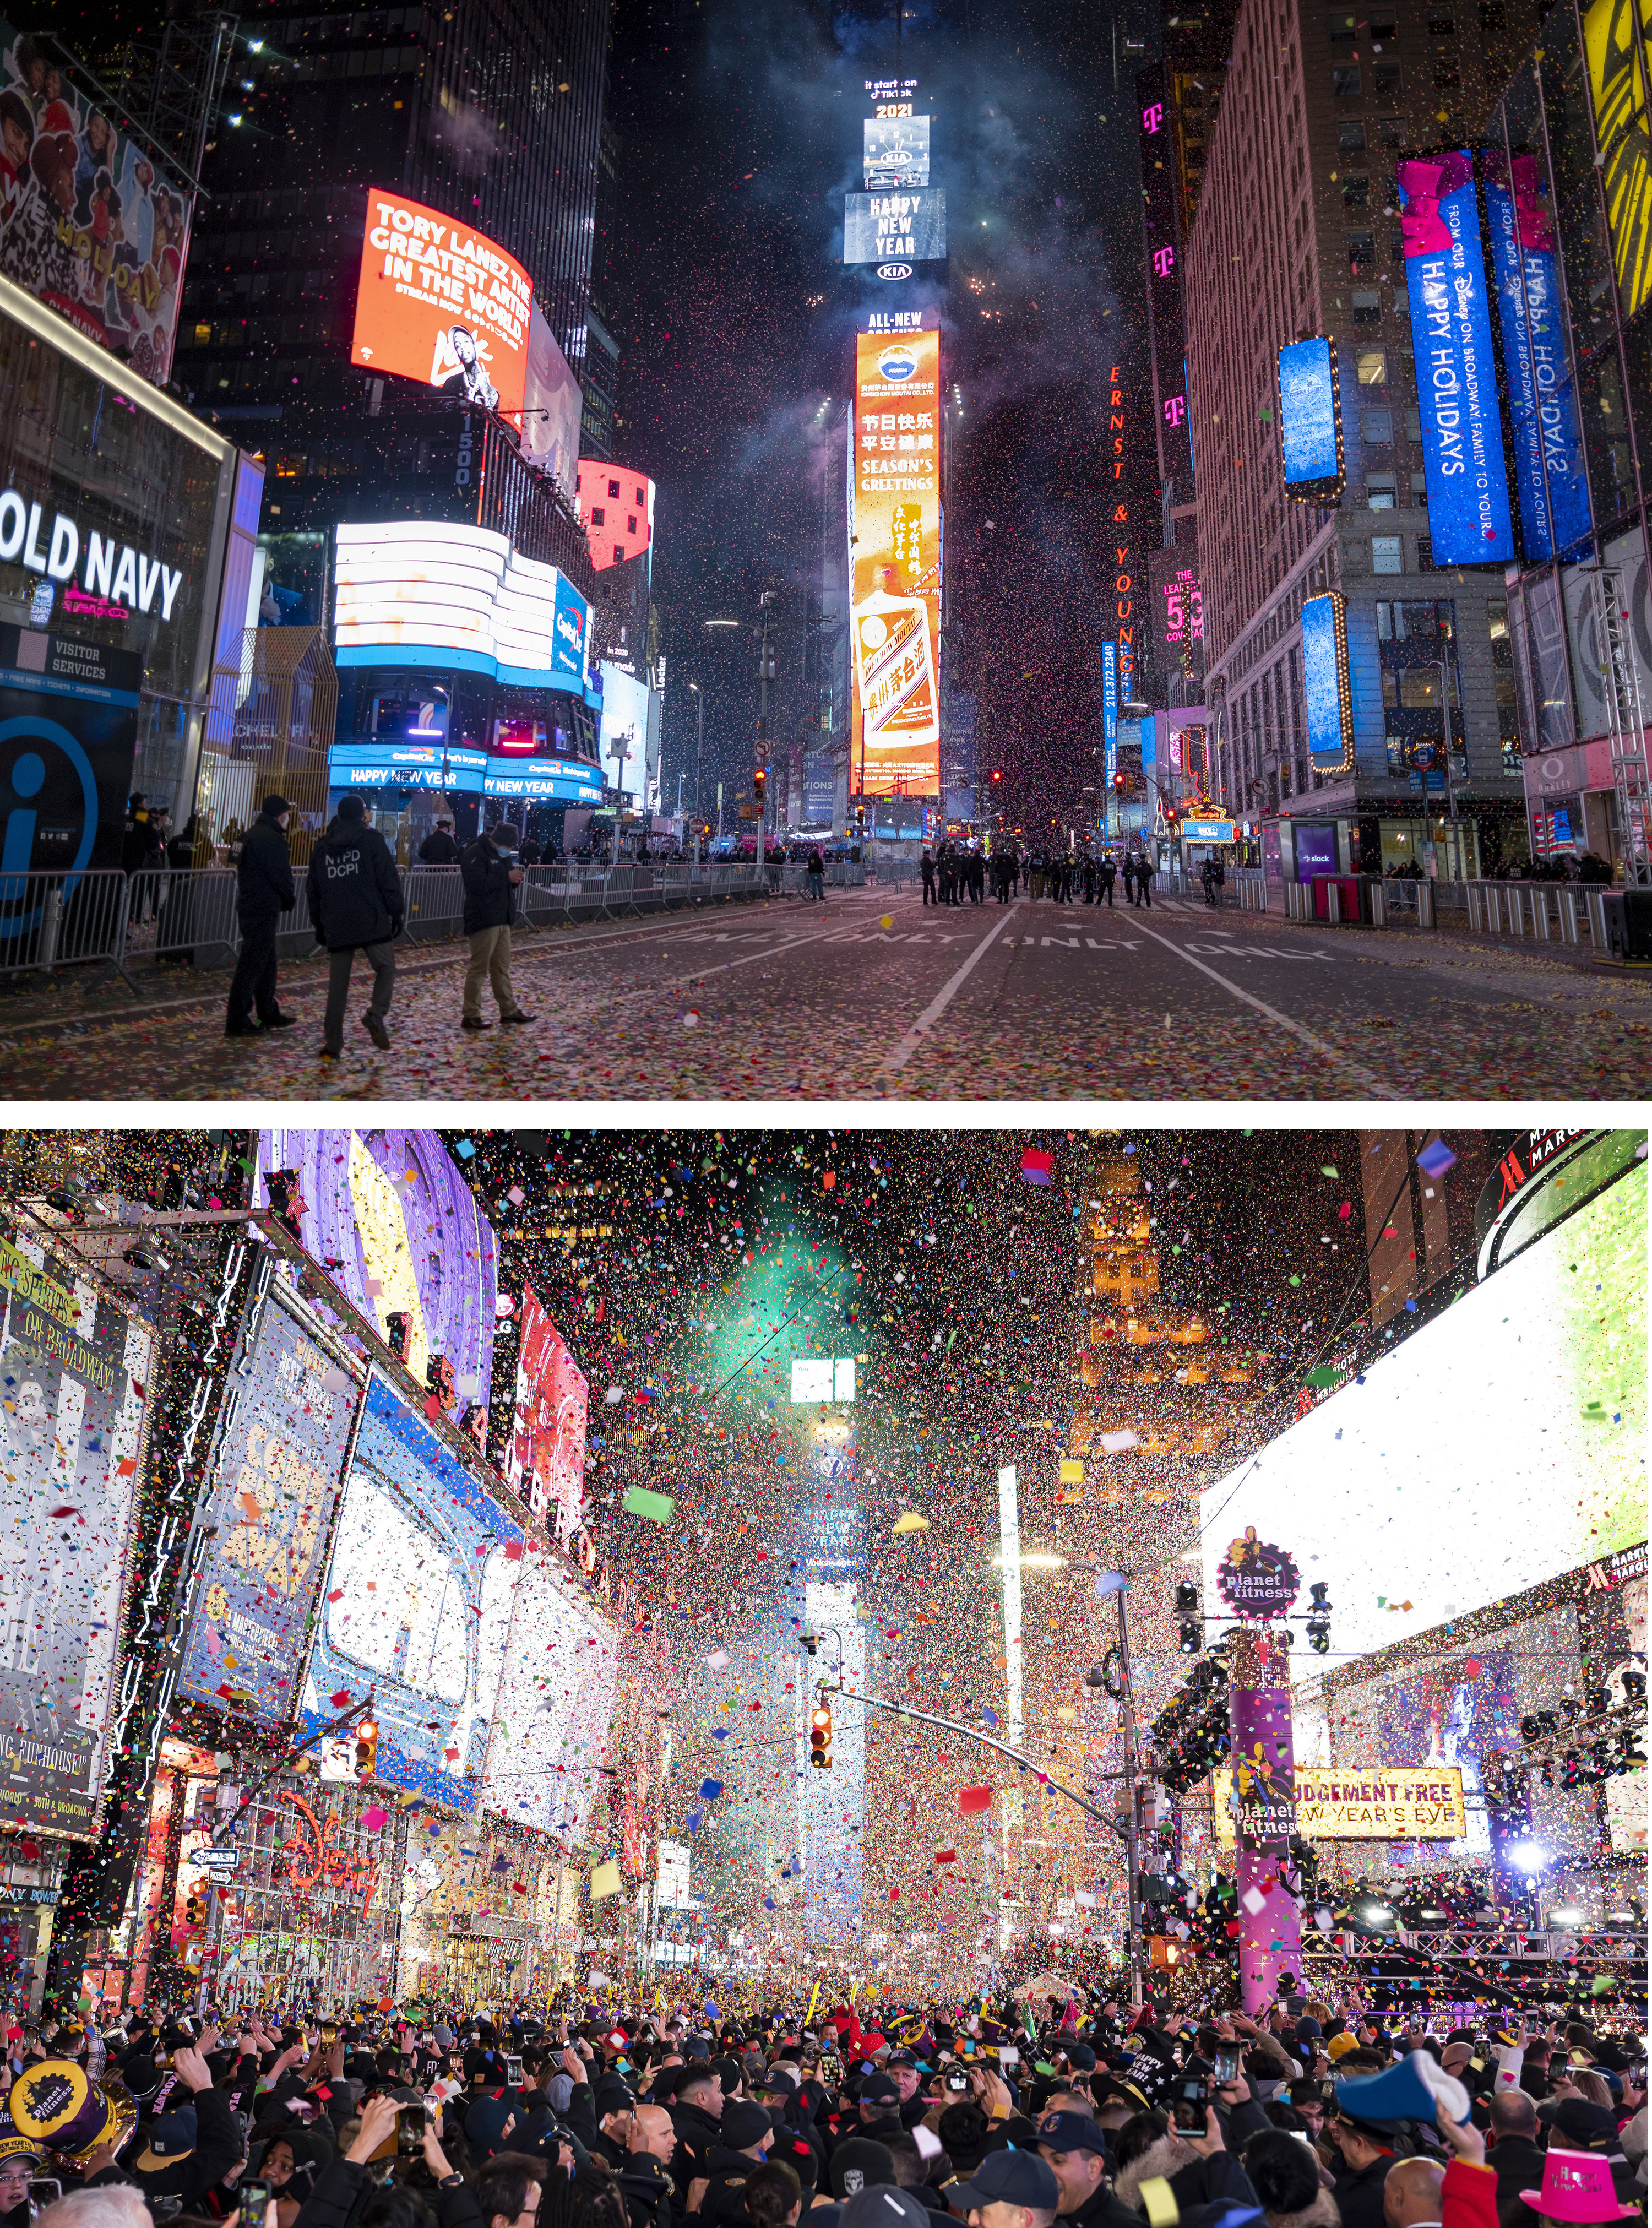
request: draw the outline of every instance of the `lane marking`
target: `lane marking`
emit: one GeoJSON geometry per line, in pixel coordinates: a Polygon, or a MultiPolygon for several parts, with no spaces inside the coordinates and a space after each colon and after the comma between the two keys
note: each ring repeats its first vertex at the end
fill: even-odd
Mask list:
{"type": "Polygon", "coordinates": [[[1290,1032],[1322,1055],[1335,1060],[1367,1085],[1370,1097],[1393,1101],[1409,1095],[1386,1088],[1369,1072],[1345,1057],[1336,1047],[1271,1004],[1227,980],[1188,951],[1140,922],[1144,932],[1234,996],[1290,1032]]]}
{"type": "Polygon", "coordinates": [[[965,981],[998,938],[1001,928],[1019,909],[1019,900],[995,921],[970,953],[904,1035],[881,1066],[880,1073],[898,1073],[905,1067],[945,1011],[965,981]]]}

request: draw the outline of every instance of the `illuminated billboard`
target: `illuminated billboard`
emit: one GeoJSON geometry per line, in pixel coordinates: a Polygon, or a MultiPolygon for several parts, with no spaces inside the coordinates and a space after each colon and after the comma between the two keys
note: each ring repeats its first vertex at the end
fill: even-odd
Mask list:
{"type": "Polygon", "coordinates": [[[651,479],[630,469],[596,458],[584,458],[578,466],[577,490],[593,570],[601,571],[639,555],[650,547],[656,490],[651,479]]]}
{"type": "Polygon", "coordinates": [[[100,88],[89,99],[59,66],[49,39],[26,35],[0,18],[0,132],[3,140],[3,203],[0,207],[0,273],[126,363],[134,375],[163,387],[170,375],[193,211],[194,194],[153,162],[151,140],[124,131],[100,88]]]}
{"type": "MultiPolygon", "coordinates": [[[[1309,1841],[1354,1840],[1457,1842],[1467,1831],[1463,1770],[1437,1764],[1414,1767],[1352,1764],[1313,1766],[1298,1764],[1294,1771],[1295,1831],[1309,1841]]],[[[1226,1765],[1214,1773],[1214,1813],[1220,1846],[1233,1847],[1235,1837],[1232,1809],[1233,1771],[1226,1765]]]]}
{"type": "Polygon", "coordinates": [[[1515,549],[1499,407],[1489,301],[1481,241],[1478,196],[1470,159],[1465,150],[1401,159],[1397,168],[1402,230],[1424,453],[1431,551],[1437,566],[1513,561],[1515,549]]]}
{"type": "Polygon", "coordinates": [[[1117,769],[1119,687],[1117,643],[1109,637],[1100,644],[1104,722],[1105,816],[1109,829],[1113,827],[1115,807],[1115,778],[1117,769]]]}
{"type": "Polygon", "coordinates": [[[386,1382],[370,1378],[327,1577],[323,1609],[304,1687],[301,1725],[313,1734],[343,1707],[335,1696],[363,1697],[372,1687],[379,1732],[376,1776],[386,1783],[468,1813],[475,1809],[525,1543],[522,1531],[386,1382]]]}
{"type": "Polygon", "coordinates": [[[1354,764],[1354,740],[1344,598],[1339,591],[1332,591],[1307,599],[1302,608],[1303,669],[1310,760],[1320,771],[1346,771],[1354,764]]]}
{"type": "Polygon", "coordinates": [[[490,1396],[497,1284],[496,1235],[438,1136],[426,1130],[377,1129],[365,1131],[278,1128],[259,1133],[257,1204],[270,1204],[271,1175],[285,1170],[296,1179],[298,1240],[312,1258],[323,1264],[345,1296],[387,1337],[391,1315],[400,1317],[406,1365],[421,1381],[437,1374],[445,1386],[444,1405],[462,1425],[474,1406],[486,1412],[490,1396]]]}
{"type": "Polygon", "coordinates": [[[845,195],[843,262],[848,266],[897,260],[911,262],[942,259],[946,256],[945,196],[943,189],[925,188],[915,190],[845,195]]]}
{"type": "Polygon", "coordinates": [[[887,115],[863,119],[863,182],[869,193],[886,192],[894,189],[928,186],[930,178],[931,118],[927,116],[887,115]]]}
{"type": "Polygon", "coordinates": [[[855,1364],[853,1358],[795,1357],[791,1363],[791,1399],[794,1404],[829,1403],[849,1405],[855,1399],[855,1364]]]}
{"type": "Polygon", "coordinates": [[[939,694],[938,685],[941,554],[939,333],[919,330],[895,339],[875,334],[857,335],[850,549],[855,685],[851,701],[851,793],[867,796],[939,796],[939,694]]]}
{"type": "Polygon", "coordinates": [[[1575,387],[1566,333],[1554,219],[1546,176],[1531,152],[1508,157],[1502,148],[1487,151],[1484,160],[1486,209],[1503,349],[1504,370],[1525,559],[1529,565],[1575,548],[1591,532],[1591,508],[1575,387]]]}
{"type": "Polygon", "coordinates": [[[336,664],[475,671],[513,685],[585,692],[591,607],[557,567],[521,555],[504,535],[477,526],[430,521],[339,525],[334,616],[336,664]]]}
{"type": "Polygon", "coordinates": [[[351,361],[365,370],[408,378],[472,408],[497,413],[521,428],[528,365],[533,288],[528,274],[514,258],[472,228],[388,189],[368,189],[351,361]]]}
{"type": "Polygon", "coordinates": [[[522,452],[529,462],[554,480],[567,501],[572,504],[576,498],[579,439],[583,407],[583,394],[543,314],[535,304],[530,319],[528,358],[520,430],[522,452]]]}
{"type": "Polygon", "coordinates": [[[1278,353],[1278,404],[1286,495],[1293,500],[1328,504],[1339,499],[1344,485],[1344,455],[1335,344],[1329,336],[1316,336],[1282,347],[1278,353]]]}
{"type": "Polygon", "coordinates": [[[214,1483],[206,1521],[210,1538],[200,1569],[177,1687],[181,1696],[273,1725],[291,1718],[349,1444],[359,1388],[349,1372],[328,1359],[272,1294],[266,1295],[230,1380],[231,1391],[215,1456],[214,1483]]]}
{"type": "MultiPolygon", "coordinates": [[[[1217,1564],[1247,1527],[1289,1548],[1306,1585],[1325,1581],[1331,1606],[1333,1648],[1341,1661],[1397,1648],[1418,1635],[1644,1539],[1646,1525],[1647,1175],[1644,1162],[1365,1370],[1201,1495],[1207,1588],[1213,1594],[1217,1564]],[[1430,1462],[1395,1466],[1395,1448],[1429,1447],[1430,1462]],[[1373,1552],[1370,1514],[1384,1509],[1380,1546],[1373,1552]]],[[[1319,1676],[1323,1660],[1300,1648],[1292,1658],[1295,1679],[1319,1676]]]]}
{"type": "Polygon", "coordinates": [[[485,1810],[554,1835],[566,1846],[581,1839],[590,1815],[613,1711],[618,1668],[617,1636],[613,1626],[554,1567],[550,1553],[530,1542],[522,1569],[481,1790],[485,1810]]]}
{"type": "Polygon", "coordinates": [[[104,1774],[104,1748],[120,1639],[125,1558],[138,1490],[138,1457],[155,1350],[149,1330],[99,1300],[90,1285],[71,1290],[7,1237],[0,1235],[0,1287],[3,1287],[4,1325],[0,1353],[0,1471],[6,1482],[7,1531],[0,1583],[0,1822],[13,1828],[95,1839],[104,1774]]]}
{"type": "Polygon", "coordinates": [[[639,802],[645,798],[649,784],[648,745],[651,693],[645,680],[606,660],[601,665],[603,685],[599,746],[602,777],[609,786],[639,802]]]}
{"type": "Polygon", "coordinates": [[[583,1519],[588,1383],[530,1287],[524,1287],[521,1303],[520,1334],[511,1431],[503,1465],[506,1483],[563,1546],[583,1519]]]}
{"type": "Polygon", "coordinates": [[[1652,156],[1645,82],[1647,42],[1645,10],[1631,0],[1593,0],[1584,14],[1584,39],[1607,214],[1618,289],[1620,317],[1626,323],[1652,295],[1652,156]]]}

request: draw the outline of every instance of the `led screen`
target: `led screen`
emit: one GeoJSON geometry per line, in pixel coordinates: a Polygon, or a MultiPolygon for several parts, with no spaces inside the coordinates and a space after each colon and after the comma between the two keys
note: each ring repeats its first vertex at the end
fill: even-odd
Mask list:
{"type": "Polygon", "coordinates": [[[1118,706],[1119,701],[1118,656],[1117,642],[1110,638],[1101,643],[1101,664],[1104,720],[1104,776],[1105,786],[1105,814],[1110,829],[1114,824],[1117,795],[1114,778],[1117,771],[1118,706]]]}
{"type": "Polygon", "coordinates": [[[529,461],[554,481],[567,503],[576,499],[583,394],[542,312],[535,305],[530,320],[523,403],[520,424],[522,451],[529,461]]]}
{"type": "Polygon", "coordinates": [[[885,192],[896,188],[928,186],[930,177],[931,120],[928,116],[891,116],[863,119],[863,181],[869,193],[885,192]]]}
{"type": "Polygon", "coordinates": [[[923,330],[893,340],[874,333],[857,336],[853,503],[850,517],[855,688],[852,699],[851,791],[868,796],[939,796],[938,650],[941,550],[939,478],[939,334],[923,330]]]}
{"type": "Polygon", "coordinates": [[[103,1773],[103,1749],[119,1639],[124,1563],[138,1489],[138,1453],[154,1352],[148,1330],[99,1303],[87,1287],[72,1292],[20,1246],[0,1236],[0,1276],[5,1313],[0,1354],[0,1475],[5,1478],[7,1518],[0,1567],[0,1820],[10,1827],[94,1838],[103,1773]]]}
{"type": "Polygon", "coordinates": [[[313,1733],[336,1713],[336,1694],[360,1697],[375,1688],[380,1779],[467,1813],[475,1809],[523,1553],[523,1533],[387,1383],[370,1379],[328,1573],[323,1614],[304,1687],[302,1724],[313,1733]]]}
{"type": "Polygon", "coordinates": [[[647,682],[618,666],[605,660],[602,665],[603,692],[599,730],[599,752],[602,776],[608,785],[640,802],[648,788],[648,740],[650,693],[647,682]]]}
{"type": "MultiPolygon", "coordinates": [[[[1647,1181],[1644,1163],[1403,1342],[1201,1496],[1206,1584],[1214,1599],[1216,1565],[1247,1526],[1292,1553],[1306,1585],[1328,1582],[1334,1652],[1341,1659],[1389,1647],[1645,1537],[1647,1181]]],[[[1302,1678],[1322,1668],[1321,1659],[1301,1649],[1293,1660],[1302,1678]]]]}
{"type": "Polygon", "coordinates": [[[1652,295],[1652,145],[1643,78],[1647,40],[1645,9],[1634,0],[1593,0],[1584,14],[1584,41],[1594,110],[1595,130],[1619,293],[1618,313],[1627,323],[1652,295]]]}
{"type": "Polygon", "coordinates": [[[334,617],[338,664],[478,671],[512,685],[585,691],[590,606],[556,567],[520,555],[503,535],[479,527],[435,522],[339,525],[334,617]]]}
{"type": "Polygon", "coordinates": [[[1403,240],[1425,460],[1431,542],[1437,565],[1509,562],[1515,554],[1493,350],[1490,309],[1481,241],[1478,196],[1469,154],[1456,152],[1402,160],[1398,166],[1403,240]]]}
{"type": "Polygon", "coordinates": [[[335,790],[372,787],[425,788],[462,794],[481,794],[490,760],[485,752],[457,747],[445,751],[440,746],[405,743],[387,738],[376,740],[333,744],[329,752],[329,784],[335,790]]]}
{"type": "Polygon", "coordinates": [[[1485,155],[1486,207],[1497,298],[1525,559],[1531,564],[1572,548],[1591,533],[1591,510],[1576,395],[1566,335],[1554,221],[1546,178],[1533,153],[1508,156],[1500,148],[1485,155]]]}
{"type": "Polygon", "coordinates": [[[845,195],[844,261],[846,265],[900,261],[912,262],[944,259],[946,254],[945,195],[939,188],[914,190],[845,195]]]}
{"type": "Polygon", "coordinates": [[[368,189],[351,360],[363,368],[414,380],[463,404],[503,415],[521,427],[528,361],[533,290],[528,274],[514,258],[472,228],[388,189],[368,189]]]}
{"type": "Polygon", "coordinates": [[[430,1131],[390,1129],[365,1131],[272,1129],[259,1134],[259,1204],[267,1204],[270,1172],[289,1170],[298,1176],[297,1225],[304,1251],[323,1264],[346,1296],[387,1335],[393,1312],[403,1319],[407,1366],[421,1381],[439,1375],[446,1387],[443,1400],[461,1423],[472,1405],[486,1410],[490,1394],[496,1292],[496,1248],[494,1232],[439,1137],[430,1131]]]}
{"type": "Polygon", "coordinates": [[[577,489],[592,568],[600,572],[643,554],[650,547],[656,487],[650,478],[631,469],[597,458],[585,458],[579,464],[577,489]]]}
{"type": "Polygon", "coordinates": [[[215,1455],[215,1482],[206,1521],[213,1533],[202,1563],[179,1681],[180,1694],[267,1723],[282,1723],[293,1714],[299,1673],[341,1486],[359,1391],[353,1378],[325,1356],[283,1306],[269,1296],[230,1378],[231,1392],[215,1455]]]}
{"type": "Polygon", "coordinates": [[[1307,599],[1302,611],[1303,672],[1311,762],[1321,770],[1340,770],[1353,765],[1354,739],[1344,603],[1339,591],[1307,599]]]}
{"type": "Polygon", "coordinates": [[[580,1839],[589,1816],[613,1710],[618,1661],[615,1629],[552,1565],[550,1553],[531,1542],[522,1569],[482,1789],[485,1809],[571,1842],[580,1839]]]}
{"type": "Polygon", "coordinates": [[[1279,413],[1286,493],[1296,499],[1323,503],[1339,496],[1343,484],[1344,460],[1335,343],[1322,335],[1286,345],[1278,353],[1279,413]]]}
{"type": "Polygon", "coordinates": [[[793,1357],[791,1365],[791,1401],[801,1404],[821,1402],[850,1404],[855,1398],[855,1365],[853,1358],[793,1357]]]}
{"type": "Polygon", "coordinates": [[[531,1288],[524,1286],[521,1307],[520,1338],[511,1433],[503,1468],[507,1484],[563,1545],[583,1518],[588,1384],[531,1288]]]}

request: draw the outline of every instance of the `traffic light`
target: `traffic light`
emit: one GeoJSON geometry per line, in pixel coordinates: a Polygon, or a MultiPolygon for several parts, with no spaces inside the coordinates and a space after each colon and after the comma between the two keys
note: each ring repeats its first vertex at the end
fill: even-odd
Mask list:
{"type": "Polygon", "coordinates": [[[192,1928],[203,1928],[207,1922],[206,1890],[197,1883],[190,1888],[186,1897],[184,1913],[185,1924],[192,1928]]]}
{"type": "Polygon", "coordinates": [[[1004,771],[1002,768],[995,768],[991,772],[989,777],[990,784],[995,786],[1002,784],[1005,778],[1004,771]]]}
{"type": "Polygon", "coordinates": [[[356,1727],[355,1771],[358,1780],[370,1779],[376,1775],[376,1759],[379,1729],[375,1720],[368,1719],[360,1722],[356,1727]]]}
{"type": "Polygon", "coordinates": [[[410,1313],[405,1310],[390,1310],[386,1316],[386,1343],[395,1358],[404,1362],[407,1360],[412,1342],[412,1320],[410,1313]]]}
{"type": "Polygon", "coordinates": [[[1186,1655],[1197,1655],[1202,1651],[1202,1621],[1199,1608],[1199,1592],[1196,1585],[1189,1581],[1182,1581],[1176,1585],[1175,1592],[1175,1608],[1181,1621],[1179,1629],[1179,1650],[1186,1655]]]}
{"type": "Polygon", "coordinates": [[[1310,1587],[1311,1604],[1307,1621],[1307,1631],[1311,1651],[1322,1655],[1329,1652],[1330,1629],[1327,1582],[1314,1582],[1310,1587]]]}
{"type": "Polygon", "coordinates": [[[1127,786],[1127,777],[1122,770],[1114,771],[1111,781],[1111,784],[1115,791],[1123,793],[1127,786]]]}
{"type": "Polygon", "coordinates": [[[812,1711],[810,1726],[811,1767],[819,1770],[832,1768],[831,1747],[833,1729],[831,1709],[823,1700],[812,1711]]]}
{"type": "Polygon", "coordinates": [[[767,778],[766,769],[759,765],[753,771],[753,781],[755,801],[760,811],[765,801],[767,778]]]}

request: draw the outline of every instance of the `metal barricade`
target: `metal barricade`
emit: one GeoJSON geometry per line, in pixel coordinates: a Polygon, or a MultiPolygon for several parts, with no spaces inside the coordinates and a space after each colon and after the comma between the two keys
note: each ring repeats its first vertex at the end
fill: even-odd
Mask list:
{"type": "Polygon", "coordinates": [[[118,869],[99,869],[72,875],[33,869],[0,874],[0,970],[50,972],[60,967],[98,961],[119,964],[127,900],[126,876],[118,869]]]}
{"type": "Polygon", "coordinates": [[[1233,874],[1239,910],[1266,913],[1267,909],[1267,884],[1265,872],[1240,868],[1233,874]]]}
{"type": "Polygon", "coordinates": [[[415,863],[402,874],[407,939],[417,943],[439,940],[461,934],[463,926],[464,892],[462,870],[457,864],[426,865],[415,863]]]}
{"type": "Polygon", "coordinates": [[[131,983],[126,966],[147,959],[160,964],[201,969],[232,965],[239,945],[236,871],[231,868],[203,868],[176,870],[144,870],[131,875],[120,972],[131,983]]]}

